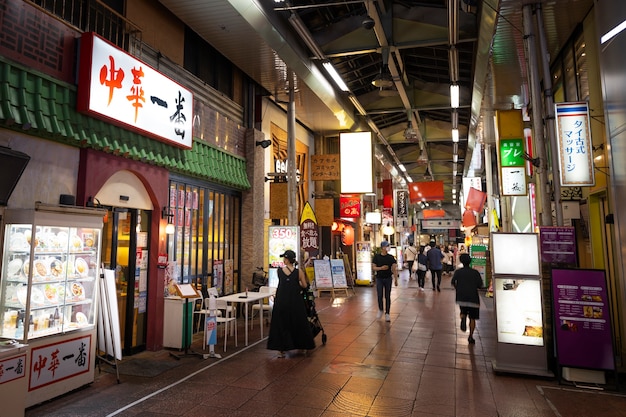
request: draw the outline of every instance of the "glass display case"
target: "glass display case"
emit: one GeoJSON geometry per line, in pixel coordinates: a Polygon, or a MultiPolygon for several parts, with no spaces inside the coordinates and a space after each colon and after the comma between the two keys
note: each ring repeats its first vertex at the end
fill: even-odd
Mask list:
{"type": "Polygon", "coordinates": [[[81,329],[94,328],[95,320],[97,278],[99,274],[100,245],[103,220],[100,210],[95,212],[77,208],[65,208],[39,207],[34,210],[9,210],[5,213],[4,240],[0,287],[0,316],[1,322],[0,337],[23,341],[27,341],[47,336],[66,333],[81,329]]]}

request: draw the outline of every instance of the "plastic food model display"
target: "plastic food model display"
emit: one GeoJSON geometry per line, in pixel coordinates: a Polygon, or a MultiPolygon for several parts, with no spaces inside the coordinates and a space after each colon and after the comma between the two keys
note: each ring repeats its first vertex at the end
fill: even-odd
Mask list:
{"type": "Polygon", "coordinates": [[[34,224],[6,224],[0,288],[0,338],[28,340],[94,326],[95,290],[98,256],[99,228],[38,225],[34,224]]]}

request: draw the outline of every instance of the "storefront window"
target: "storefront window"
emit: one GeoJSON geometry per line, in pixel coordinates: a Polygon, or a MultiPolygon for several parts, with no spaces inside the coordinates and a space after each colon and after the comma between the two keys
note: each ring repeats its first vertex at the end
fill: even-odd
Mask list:
{"type": "Polygon", "coordinates": [[[228,293],[238,290],[240,253],[239,246],[241,199],[238,193],[219,190],[212,190],[204,186],[171,179],[169,206],[171,212],[175,213],[175,234],[167,238],[175,240],[167,246],[174,249],[168,256],[175,262],[177,271],[175,275],[179,282],[195,284],[205,292],[207,287],[216,286],[221,293],[228,293]]]}

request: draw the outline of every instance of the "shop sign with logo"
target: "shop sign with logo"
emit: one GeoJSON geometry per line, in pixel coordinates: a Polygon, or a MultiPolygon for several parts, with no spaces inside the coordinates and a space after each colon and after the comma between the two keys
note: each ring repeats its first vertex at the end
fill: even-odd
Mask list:
{"type": "Polygon", "coordinates": [[[187,149],[192,148],[193,93],[189,90],[90,31],[81,36],[77,110],[90,115],[155,138],[172,145],[187,149]]]}
{"type": "Polygon", "coordinates": [[[349,218],[360,218],[361,214],[361,202],[360,195],[356,194],[357,195],[342,194],[340,197],[340,217],[349,218]]]}

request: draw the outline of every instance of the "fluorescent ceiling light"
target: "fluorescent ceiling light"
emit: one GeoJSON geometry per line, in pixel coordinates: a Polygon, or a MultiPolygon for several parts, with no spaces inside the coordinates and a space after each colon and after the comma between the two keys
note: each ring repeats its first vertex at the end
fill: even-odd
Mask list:
{"type": "Polygon", "coordinates": [[[407,180],[409,183],[413,182],[412,177],[408,176],[407,175],[407,180]]]}
{"type": "Polygon", "coordinates": [[[317,59],[324,59],[325,56],[324,53],[313,38],[309,31],[302,22],[299,17],[295,14],[291,14],[288,19],[290,23],[296,31],[303,41],[311,51],[317,59]]]}
{"type": "Polygon", "coordinates": [[[403,164],[399,164],[398,166],[399,168],[402,172],[406,172],[406,168],[403,164]]]}
{"type": "Polygon", "coordinates": [[[601,44],[603,44],[617,35],[626,29],[626,20],[611,30],[601,37],[601,44]]]}
{"type": "Polygon", "coordinates": [[[455,84],[454,84],[450,86],[450,95],[451,107],[454,108],[458,108],[459,106],[459,99],[460,101],[459,94],[459,86],[455,84]]]}
{"type": "Polygon", "coordinates": [[[335,82],[339,88],[343,91],[348,92],[349,90],[348,86],[345,83],[334,67],[329,61],[323,63],[323,67],[325,68],[327,72],[335,82]]]}
{"type": "Polygon", "coordinates": [[[458,162],[458,156],[457,154],[453,154],[452,160],[454,161],[452,162],[456,162],[454,163],[458,162]]]}
{"type": "Polygon", "coordinates": [[[452,129],[452,140],[454,143],[458,143],[459,141],[459,133],[458,129],[452,129]]]}
{"type": "Polygon", "coordinates": [[[349,99],[355,108],[362,116],[366,116],[367,112],[366,111],[362,106],[358,100],[353,96],[351,95],[350,94],[349,99]]]}

